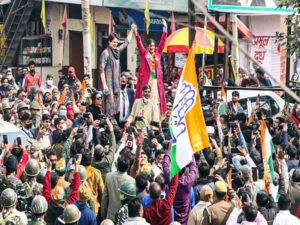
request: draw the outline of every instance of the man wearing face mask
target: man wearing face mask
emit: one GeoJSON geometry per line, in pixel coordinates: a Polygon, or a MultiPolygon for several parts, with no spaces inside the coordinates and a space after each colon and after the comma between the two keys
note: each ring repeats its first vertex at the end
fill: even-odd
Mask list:
{"type": "Polygon", "coordinates": [[[21,130],[25,132],[28,136],[30,138],[34,138],[34,133],[32,129],[32,115],[30,113],[26,112],[20,116],[21,124],[21,130]]]}
{"type": "Polygon", "coordinates": [[[73,91],[75,99],[76,99],[76,101],[78,96],[74,93],[77,93],[76,83],[79,82],[80,82],[78,78],[77,77],[75,68],[72,66],[71,65],[68,69],[68,74],[67,83],[68,85],[73,91]]]}
{"type": "Polygon", "coordinates": [[[16,90],[20,89],[19,88],[17,84],[16,83],[11,70],[8,70],[6,73],[6,78],[8,79],[8,83],[16,90]]]}
{"type": "MultiPolygon", "coordinates": [[[[142,119],[144,124],[149,128],[150,126],[151,121],[159,121],[159,119],[157,113],[155,113],[156,108],[154,103],[152,102],[150,98],[151,92],[151,86],[149,85],[145,85],[142,89],[143,93],[143,97],[135,100],[132,109],[130,116],[128,118],[125,126],[128,127],[131,122],[142,119]]],[[[139,122],[141,121],[136,121],[139,122]]]]}
{"type": "Polygon", "coordinates": [[[23,72],[23,68],[21,67],[19,67],[17,73],[16,79],[16,83],[20,89],[21,88],[24,86],[24,82],[25,74],[27,73],[23,72]]]}
{"type": "Polygon", "coordinates": [[[47,92],[52,93],[52,91],[54,88],[58,88],[54,85],[53,84],[53,75],[51,74],[47,74],[46,79],[46,84],[42,85],[42,89],[44,93],[47,92]]]}
{"type": "Polygon", "coordinates": [[[65,124],[66,128],[71,127],[72,127],[72,122],[67,116],[67,109],[66,105],[62,104],[60,104],[58,108],[58,113],[61,118],[66,122],[65,124]]]}
{"type": "Polygon", "coordinates": [[[60,139],[61,141],[61,136],[63,132],[63,130],[66,130],[67,128],[65,121],[65,120],[59,117],[54,120],[54,125],[56,130],[53,131],[50,136],[51,144],[52,145],[53,145],[59,142],[60,139]]]}
{"type": "Polygon", "coordinates": [[[29,64],[30,72],[25,75],[25,78],[24,87],[27,93],[29,93],[30,92],[32,87],[41,87],[41,77],[39,73],[35,71],[35,64],[32,60],[29,64]]]}
{"type": "Polygon", "coordinates": [[[129,116],[133,105],[134,99],[134,91],[131,87],[130,89],[127,85],[128,81],[127,75],[124,71],[121,75],[120,80],[121,87],[120,92],[120,112],[118,113],[116,118],[119,123],[120,127],[123,128],[126,121],[129,116]]]}
{"type": "Polygon", "coordinates": [[[0,95],[2,97],[6,97],[6,95],[7,89],[9,85],[8,80],[6,77],[3,77],[1,80],[0,95]]]}

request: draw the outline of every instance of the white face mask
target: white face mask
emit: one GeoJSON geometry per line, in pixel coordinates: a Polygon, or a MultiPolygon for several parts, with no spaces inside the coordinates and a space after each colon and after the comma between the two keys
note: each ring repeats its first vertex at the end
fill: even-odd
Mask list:
{"type": "Polygon", "coordinates": [[[7,78],[8,80],[12,80],[13,76],[12,75],[8,75],[7,78]]]}
{"type": "Polygon", "coordinates": [[[59,115],[63,117],[65,117],[67,113],[67,111],[65,110],[60,110],[59,115]]]}
{"type": "Polygon", "coordinates": [[[62,129],[65,130],[67,129],[67,124],[64,123],[62,126],[62,129]]]}
{"type": "Polygon", "coordinates": [[[46,81],[47,85],[51,86],[52,84],[53,86],[53,80],[48,80],[46,81]]]}

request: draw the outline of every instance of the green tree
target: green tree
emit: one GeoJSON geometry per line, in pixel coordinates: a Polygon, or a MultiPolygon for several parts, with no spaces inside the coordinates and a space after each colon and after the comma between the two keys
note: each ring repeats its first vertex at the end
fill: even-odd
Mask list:
{"type": "Polygon", "coordinates": [[[277,41],[278,42],[285,46],[287,51],[287,54],[291,56],[291,55],[296,54],[297,57],[300,57],[300,1],[298,0],[277,0],[277,5],[282,8],[292,7],[294,10],[293,14],[287,17],[285,21],[287,27],[290,27],[289,33],[282,33],[278,32],[276,33],[277,41]]]}

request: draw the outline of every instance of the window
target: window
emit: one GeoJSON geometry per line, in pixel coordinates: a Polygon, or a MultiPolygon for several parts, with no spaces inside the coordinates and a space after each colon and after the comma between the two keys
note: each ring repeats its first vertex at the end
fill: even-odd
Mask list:
{"type": "Polygon", "coordinates": [[[69,13],[68,18],[71,19],[82,19],[82,12],[81,5],[77,4],[69,4],[68,11],[68,15],[69,13]]]}

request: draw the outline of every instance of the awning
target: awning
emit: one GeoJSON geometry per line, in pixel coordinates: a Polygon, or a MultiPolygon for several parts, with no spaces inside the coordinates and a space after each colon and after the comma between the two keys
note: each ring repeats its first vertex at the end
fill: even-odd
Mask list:
{"type": "MultiPolygon", "coordinates": [[[[249,29],[241,20],[237,18],[237,24],[238,28],[239,38],[246,38],[250,41],[252,41],[255,37],[255,36],[249,29]]],[[[219,19],[219,23],[224,27],[226,26],[225,23],[225,16],[221,16],[219,19]]],[[[208,25],[208,29],[213,30],[211,31],[215,30],[215,29],[214,25],[210,22],[208,22],[207,27],[208,25]]],[[[230,18],[230,31],[232,31],[232,22],[230,18]]],[[[200,21],[201,25],[199,26],[203,27],[203,21],[200,21]]]]}
{"type": "MultiPolygon", "coordinates": [[[[81,6],[81,0],[46,0],[46,2],[55,2],[59,3],[72,4],[80,4],[81,6]]],[[[103,6],[103,0],[90,0],[90,5],[95,6],[103,6]]]]}

